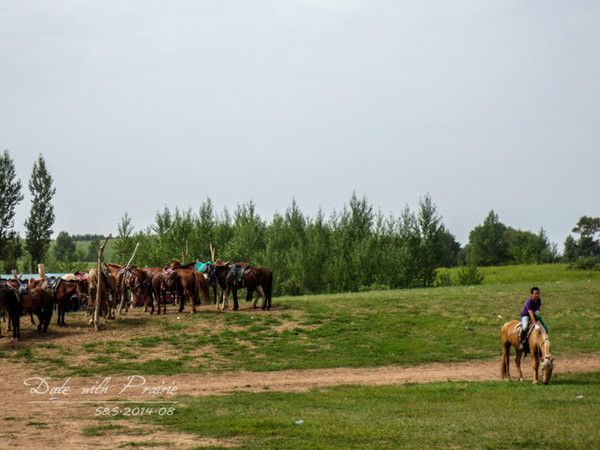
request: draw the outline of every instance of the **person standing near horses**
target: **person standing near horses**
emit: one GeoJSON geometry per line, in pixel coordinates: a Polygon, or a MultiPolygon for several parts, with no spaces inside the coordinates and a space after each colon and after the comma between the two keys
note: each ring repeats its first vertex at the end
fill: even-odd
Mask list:
{"type": "Polygon", "coordinates": [[[525,349],[525,345],[527,336],[527,331],[529,328],[530,323],[535,325],[538,321],[538,315],[542,303],[540,289],[537,287],[532,287],[530,291],[531,296],[526,299],[521,312],[521,328],[520,344],[519,346],[521,350],[525,349]]]}

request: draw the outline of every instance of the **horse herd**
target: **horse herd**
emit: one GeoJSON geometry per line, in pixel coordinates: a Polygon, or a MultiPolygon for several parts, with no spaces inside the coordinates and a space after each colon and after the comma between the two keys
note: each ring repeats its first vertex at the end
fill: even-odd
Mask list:
{"type": "Polygon", "coordinates": [[[37,330],[42,334],[47,331],[53,312],[56,308],[58,326],[65,326],[65,312],[85,305],[93,323],[98,329],[98,317],[103,316],[106,320],[114,319],[123,309],[127,310],[139,300],[143,305],[146,313],[150,307],[150,314],[166,314],[167,293],[177,302],[179,312],[183,312],[186,304],[191,303],[192,312],[196,313],[196,306],[200,303],[214,303],[219,311],[227,309],[229,296],[233,296],[235,310],[239,309],[237,290],[246,288],[246,300],[250,301],[254,298],[253,308],[257,306],[258,300],[262,297],[262,310],[269,310],[272,305],[272,271],[265,267],[252,266],[245,262],[235,263],[217,261],[202,265],[202,271],[196,270],[195,263],[184,265],[177,263],[165,267],[155,268],[126,267],[115,264],[107,264],[99,274],[95,268],[86,273],[78,272],[56,279],[21,280],[17,278],[0,281],[0,308],[3,319],[8,315],[8,329],[12,331],[14,340],[20,338],[20,316],[27,313],[35,326],[34,315],[38,318],[37,330]]]}

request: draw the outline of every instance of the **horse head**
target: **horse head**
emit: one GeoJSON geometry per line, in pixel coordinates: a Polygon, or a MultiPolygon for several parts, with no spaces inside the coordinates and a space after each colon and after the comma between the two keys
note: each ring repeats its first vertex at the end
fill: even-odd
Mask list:
{"type": "Polygon", "coordinates": [[[553,360],[554,360],[551,354],[548,354],[542,358],[542,361],[540,366],[541,368],[543,380],[543,384],[548,384],[552,375],[553,369],[553,360]]]}
{"type": "Polygon", "coordinates": [[[536,344],[540,352],[541,356],[541,361],[540,368],[542,372],[543,384],[548,384],[552,375],[553,369],[553,363],[554,359],[551,353],[550,348],[550,342],[547,333],[543,327],[538,323],[535,330],[536,334],[536,344]]]}

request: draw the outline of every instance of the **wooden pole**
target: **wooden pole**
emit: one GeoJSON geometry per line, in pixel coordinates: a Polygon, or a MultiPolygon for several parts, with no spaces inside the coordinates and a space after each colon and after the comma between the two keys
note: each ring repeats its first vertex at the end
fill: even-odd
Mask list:
{"type": "Polygon", "coordinates": [[[102,271],[103,255],[105,247],[109,239],[113,235],[109,235],[106,239],[104,243],[99,247],[98,252],[97,271],[97,275],[96,298],[94,311],[93,316],[93,320],[95,331],[98,331],[98,319],[100,307],[101,300],[102,278],[102,271]]]}
{"type": "Polygon", "coordinates": [[[45,270],[45,266],[43,263],[39,263],[41,264],[38,264],[38,271],[39,277],[41,280],[45,280],[46,276],[45,270]]]}
{"type": "Polygon", "coordinates": [[[121,300],[117,313],[117,317],[120,317],[121,312],[125,305],[126,292],[125,281],[126,272],[127,272],[136,255],[139,245],[138,241],[132,255],[127,263],[124,268],[123,277],[121,281],[121,287],[122,291],[121,300]]]}

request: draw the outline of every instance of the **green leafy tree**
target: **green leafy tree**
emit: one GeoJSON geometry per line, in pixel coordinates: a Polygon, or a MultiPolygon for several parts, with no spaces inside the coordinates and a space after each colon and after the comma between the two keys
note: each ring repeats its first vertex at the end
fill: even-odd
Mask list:
{"type": "Polygon", "coordinates": [[[516,230],[508,226],[505,232],[505,239],[508,244],[509,257],[509,261],[519,264],[548,263],[554,262],[557,258],[557,253],[556,246],[550,242],[544,229],[542,227],[537,235],[529,231],[516,230]]]}
{"type": "Polygon", "coordinates": [[[210,246],[217,246],[216,234],[215,236],[216,219],[213,204],[210,198],[208,198],[199,206],[198,215],[194,220],[194,230],[191,236],[190,236],[193,255],[199,260],[203,261],[207,261],[211,259],[210,246]]]}
{"type": "Polygon", "coordinates": [[[477,226],[469,233],[469,249],[468,262],[472,265],[496,265],[508,262],[509,258],[509,245],[505,235],[507,227],[499,220],[499,216],[492,210],[485,219],[483,224],[477,226]]]}
{"type": "Polygon", "coordinates": [[[0,156],[0,259],[7,258],[9,251],[8,246],[15,248],[12,244],[15,234],[13,229],[14,225],[15,208],[23,199],[21,192],[21,182],[16,177],[16,173],[14,164],[7,149],[0,156]]]}
{"type": "Polygon", "coordinates": [[[70,235],[65,231],[61,231],[58,235],[56,239],[54,250],[54,255],[57,261],[62,262],[71,262],[75,260],[76,252],[76,246],[70,235]]]}
{"type": "Polygon", "coordinates": [[[23,255],[22,247],[23,247],[22,241],[19,235],[15,234],[11,240],[7,241],[5,248],[4,259],[3,258],[4,265],[3,269],[4,273],[11,273],[12,269],[19,270],[18,264],[19,260],[23,255]]]}
{"type": "Polygon", "coordinates": [[[86,254],[85,255],[85,261],[92,262],[93,262],[97,261],[98,253],[98,249],[100,246],[100,239],[95,238],[91,240],[90,239],[86,254]]]}
{"type": "Polygon", "coordinates": [[[477,285],[482,283],[484,278],[483,274],[479,270],[476,265],[471,265],[461,268],[458,272],[458,283],[463,286],[470,285],[477,285]]]}
{"type": "Polygon", "coordinates": [[[42,262],[49,245],[55,218],[53,206],[51,202],[56,190],[52,185],[53,180],[47,169],[45,161],[41,153],[38,158],[34,163],[32,174],[29,183],[29,189],[32,196],[31,205],[31,209],[29,217],[25,222],[26,236],[26,248],[31,258],[31,270],[34,272],[38,263],[42,262]]]}
{"type": "Polygon", "coordinates": [[[247,204],[238,205],[234,215],[233,234],[225,246],[224,253],[225,258],[235,261],[247,261],[254,264],[259,264],[264,261],[266,245],[265,239],[266,231],[266,225],[256,212],[254,203],[251,199],[247,204]]]}
{"type": "Polygon", "coordinates": [[[563,260],[566,262],[572,262],[578,259],[578,252],[577,243],[571,234],[565,239],[563,255],[563,260]]]}
{"type": "Polygon", "coordinates": [[[135,242],[132,235],[134,228],[131,218],[126,211],[125,213],[118,223],[118,234],[114,244],[114,254],[117,262],[126,264],[133,252],[135,247],[135,242]]]}
{"type": "Polygon", "coordinates": [[[600,243],[596,236],[596,235],[600,234],[600,217],[594,217],[584,216],[579,219],[576,225],[572,230],[574,233],[578,233],[580,236],[577,242],[577,249],[578,257],[600,257],[600,243]]]}
{"type": "Polygon", "coordinates": [[[417,219],[417,229],[418,249],[415,256],[418,267],[419,284],[426,287],[432,286],[436,277],[435,269],[442,265],[444,246],[444,235],[445,229],[436,207],[433,203],[430,196],[428,195],[418,203],[420,207],[417,219]]]}

